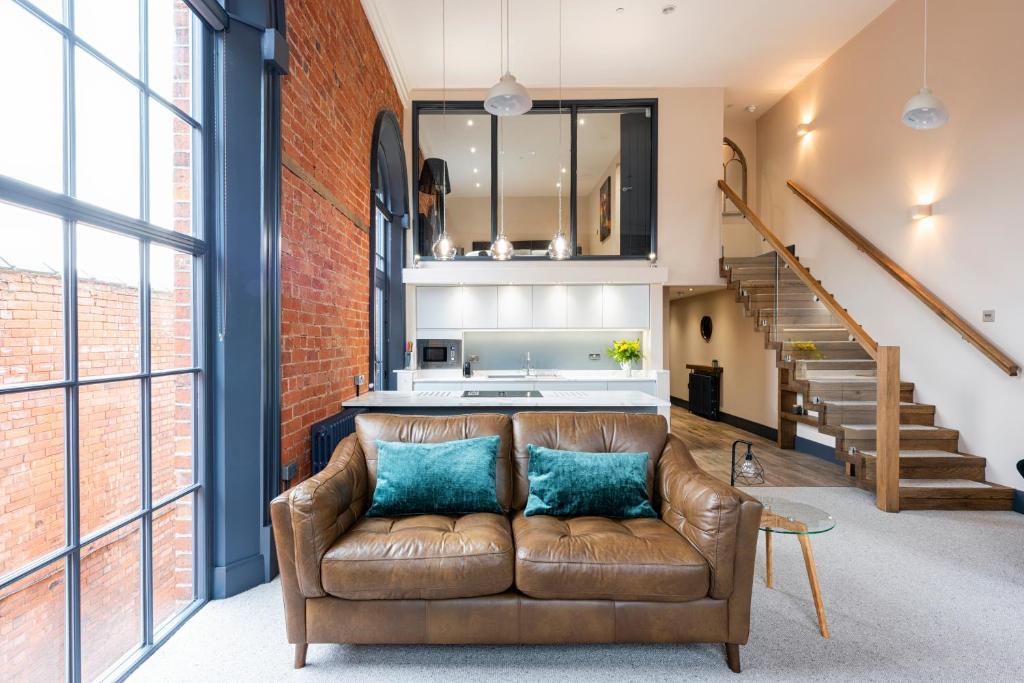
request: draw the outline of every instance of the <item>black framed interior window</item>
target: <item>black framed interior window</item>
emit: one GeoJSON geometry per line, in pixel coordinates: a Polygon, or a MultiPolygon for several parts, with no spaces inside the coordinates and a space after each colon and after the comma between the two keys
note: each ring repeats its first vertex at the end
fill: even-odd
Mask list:
{"type": "Polygon", "coordinates": [[[375,390],[395,389],[395,371],[404,367],[405,333],[405,298],[401,275],[405,254],[404,228],[408,225],[406,166],[400,126],[394,112],[383,111],[377,117],[372,140],[370,170],[371,174],[370,221],[370,382],[375,390]]]}
{"type": "Polygon", "coordinates": [[[442,203],[436,192],[416,188],[414,249],[420,259],[432,259],[431,244],[444,227],[456,246],[458,258],[490,260],[489,246],[502,226],[519,259],[545,259],[548,244],[560,226],[571,239],[573,259],[648,259],[657,247],[657,99],[620,100],[535,101],[532,110],[524,116],[499,118],[485,112],[480,101],[415,101],[412,107],[414,183],[428,159],[443,160],[448,170],[449,186],[442,203]]]}
{"type": "Polygon", "coordinates": [[[206,335],[203,320],[206,259],[204,179],[207,107],[203,75],[210,71],[210,32],[181,0],[122,2],[4,0],[0,5],[0,42],[19,60],[4,83],[10,105],[0,108],[0,380],[0,610],[5,625],[0,671],[28,671],[41,680],[94,680],[122,676],[197,608],[207,594],[205,556],[206,335]]]}

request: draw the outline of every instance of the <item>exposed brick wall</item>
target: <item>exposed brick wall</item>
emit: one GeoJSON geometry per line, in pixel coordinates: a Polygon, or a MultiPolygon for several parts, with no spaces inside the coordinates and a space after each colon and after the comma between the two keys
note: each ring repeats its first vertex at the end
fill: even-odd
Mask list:
{"type": "Polygon", "coordinates": [[[292,72],[282,80],[282,143],[286,166],[282,170],[281,342],[282,364],[282,463],[298,462],[298,481],[309,475],[309,428],[313,423],[339,411],[341,401],[354,395],[353,377],[357,374],[369,374],[369,245],[370,151],[373,129],[379,110],[392,110],[401,120],[402,104],[375,39],[358,0],[291,0],[288,5],[288,35],[292,72]]]}

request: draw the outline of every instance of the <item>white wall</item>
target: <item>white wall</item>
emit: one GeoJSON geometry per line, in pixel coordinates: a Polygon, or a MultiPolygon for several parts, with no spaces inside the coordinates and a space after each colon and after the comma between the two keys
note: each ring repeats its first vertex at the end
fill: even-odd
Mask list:
{"type": "Polygon", "coordinates": [[[1020,363],[1024,361],[1024,279],[1020,263],[1024,248],[1024,195],[1021,184],[1024,141],[1024,73],[1019,48],[1024,4],[1018,0],[932,0],[930,8],[929,83],[951,112],[950,124],[935,131],[914,131],[900,124],[901,106],[921,86],[921,1],[898,0],[762,117],[757,126],[759,208],[763,219],[795,245],[801,258],[879,343],[901,346],[903,378],[917,383],[916,400],[937,405],[937,423],[961,430],[961,450],[988,458],[989,480],[1024,489],[1013,463],[1024,457],[1024,382],[1005,374],[790,193],[784,183],[790,178],[802,183],[1020,363]],[[909,220],[910,205],[936,201],[936,216],[916,223],[909,220]],[[798,140],[795,126],[813,120],[813,132],[798,140]],[[980,323],[982,309],[996,309],[995,323],[980,323]]]}
{"type": "Polygon", "coordinates": [[[675,300],[670,305],[668,355],[672,396],[688,400],[688,371],[685,364],[711,365],[712,360],[717,359],[723,368],[722,379],[721,408],[723,412],[773,428],[777,426],[778,383],[774,350],[764,349],[764,333],[754,331],[754,319],[744,315],[742,306],[736,300],[734,290],[724,289],[675,300]],[[711,316],[713,326],[711,341],[705,342],[700,333],[699,322],[704,315],[711,316]]]}

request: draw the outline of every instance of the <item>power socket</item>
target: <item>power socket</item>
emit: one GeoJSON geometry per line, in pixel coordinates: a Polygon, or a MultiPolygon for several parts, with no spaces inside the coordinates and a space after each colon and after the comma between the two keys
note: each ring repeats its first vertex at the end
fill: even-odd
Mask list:
{"type": "Polygon", "coordinates": [[[995,322],[995,309],[987,309],[982,311],[982,322],[995,322]]]}

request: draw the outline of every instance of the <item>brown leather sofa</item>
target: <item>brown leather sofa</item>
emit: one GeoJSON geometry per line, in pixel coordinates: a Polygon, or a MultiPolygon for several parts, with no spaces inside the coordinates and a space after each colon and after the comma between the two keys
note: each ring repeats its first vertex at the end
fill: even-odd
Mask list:
{"type": "Polygon", "coordinates": [[[740,671],[739,646],[747,642],[760,502],[702,472],[660,415],[614,413],[520,413],[513,417],[487,414],[435,417],[368,414],[357,416],[356,433],[342,440],[325,470],[272,501],[272,514],[285,608],[288,641],[295,644],[295,667],[304,667],[308,643],[382,644],[386,643],[497,644],[660,642],[723,642],[731,670],[740,671]],[[377,471],[376,441],[436,442],[489,435],[501,436],[497,474],[498,501],[509,514],[426,515],[367,519],[363,514],[372,498],[377,471]],[[650,452],[648,484],[658,519],[565,518],[522,515],[528,494],[527,445],[531,443],[552,448],[593,452],[650,452]]]}

